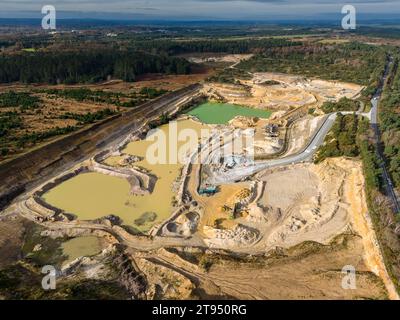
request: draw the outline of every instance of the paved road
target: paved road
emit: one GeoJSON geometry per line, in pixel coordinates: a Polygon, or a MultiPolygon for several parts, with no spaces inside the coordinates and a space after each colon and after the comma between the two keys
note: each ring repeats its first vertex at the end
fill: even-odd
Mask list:
{"type": "Polygon", "coordinates": [[[399,201],[394,190],[394,185],[389,174],[385,163],[385,159],[381,145],[381,135],[378,120],[378,109],[382,94],[384,85],[389,73],[391,64],[394,62],[390,59],[379,87],[371,101],[372,106],[370,114],[371,114],[371,126],[374,132],[376,144],[377,144],[377,154],[380,161],[380,167],[382,171],[382,177],[386,191],[387,196],[389,196],[392,202],[393,207],[396,213],[400,215],[400,206],[399,201]]]}
{"type": "MultiPolygon", "coordinates": [[[[300,163],[310,161],[317,150],[323,143],[327,134],[329,133],[337,117],[337,113],[332,113],[326,116],[325,120],[318,130],[311,139],[308,145],[299,153],[278,159],[255,162],[253,165],[243,166],[238,166],[224,173],[220,172],[218,176],[214,176],[210,182],[217,184],[229,183],[241,180],[256,173],[266,169],[300,163]]],[[[356,114],[364,116],[370,119],[371,113],[356,112],[356,114]]],[[[340,112],[345,115],[355,113],[353,112],[340,112]]]]}

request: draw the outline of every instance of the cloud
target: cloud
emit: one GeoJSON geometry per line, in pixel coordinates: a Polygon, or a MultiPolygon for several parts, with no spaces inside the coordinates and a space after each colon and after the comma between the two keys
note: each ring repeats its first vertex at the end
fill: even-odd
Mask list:
{"type": "Polygon", "coordinates": [[[112,13],[120,13],[136,15],[145,14],[154,15],[154,17],[175,17],[190,18],[195,16],[207,19],[267,19],[271,17],[321,16],[325,14],[340,14],[340,10],[343,5],[349,3],[355,5],[358,11],[364,13],[400,13],[400,0],[394,0],[116,0],[112,1],[108,0],[0,0],[2,12],[13,12],[15,16],[22,12],[31,11],[40,14],[41,6],[49,4],[55,5],[57,11],[80,12],[95,12],[103,14],[112,13]]]}

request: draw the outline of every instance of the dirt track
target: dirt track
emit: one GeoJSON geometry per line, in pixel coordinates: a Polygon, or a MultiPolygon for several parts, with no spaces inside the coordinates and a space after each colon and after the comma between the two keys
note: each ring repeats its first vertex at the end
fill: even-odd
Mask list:
{"type": "MultiPolygon", "coordinates": [[[[358,236],[348,234],[337,237],[332,244],[325,246],[315,243],[305,243],[275,256],[265,257],[260,256],[242,260],[222,255],[216,255],[210,257],[211,265],[210,269],[206,271],[176,255],[168,254],[164,249],[140,254],[141,258],[145,258],[156,266],[161,266],[166,270],[170,270],[179,274],[190,280],[195,286],[194,294],[202,299],[334,299],[386,299],[386,292],[379,278],[368,270],[362,259],[363,246],[362,241],[358,236]],[[343,266],[350,264],[357,268],[357,290],[346,290],[342,288],[343,275],[341,271],[343,266]]],[[[137,260],[137,253],[132,251],[133,259],[137,260]]],[[[142,269],[145,273],[150,270],[142,269]]]]}

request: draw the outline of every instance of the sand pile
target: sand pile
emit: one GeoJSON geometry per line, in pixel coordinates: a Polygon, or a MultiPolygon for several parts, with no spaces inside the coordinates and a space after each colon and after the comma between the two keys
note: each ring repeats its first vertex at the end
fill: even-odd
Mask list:
{"type": "Polygon", "coordinates": [[[229,125],[239,129],[246,129],[251,127],[255,127],[257,123],[259,120],[259,118],[255,117],[254,117],[237,116],[230,121],[229,120],[229,125]]]}
{"type": "Polygon", "coordinates": [[[214,248],[222,248],[243,247],[247,247],[252,245],[258,240],[259,234],[258,230],[242,225],[238,224],[232,229],[218,229],[207,226],[204,227],[204,234],[208,237],[204,241],[209,247],[214,248]]]}

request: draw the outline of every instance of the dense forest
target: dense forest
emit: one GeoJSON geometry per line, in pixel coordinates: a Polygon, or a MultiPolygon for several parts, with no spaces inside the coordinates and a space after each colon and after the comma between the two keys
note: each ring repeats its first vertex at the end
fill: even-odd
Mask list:
{"type": "Polygon", "coordinates": [[[388,38],[399,39],[400,37],[400,31],[398,27],[390,28],[383,26],[368,26],[364,25],[366,26],[360,26],[355,32],[356,34],[361,35],[372,37],[388,38]]]}
{"type": "Polygon", "coordinates": [[[229,39],[190,40],[192,41],[160,40],[137,42],[134,44],[143,50],[155,53],[164,53],[170,55],[175,55],[189,53],[220,53],[239,54],[261,52],[271,48],[282,47],[288,47],[300,45],[303,43],[296,41],[292,41],[285,39],[275,39],[271,38],[263,39],[247,39],[245,38],[241,40],[229,39]]]}
{"type": "Polygon", "coordinates": [[[368,86],[366,95],[370,95],[376,87],[384,68],[387,57],[386,52],[382,49],[378,47],[357,43],[348,43],[336,46],[319,44],[306,45],[291,47],[270,48],[263,53],[255,55],[252,59],[245,61],[238,65],[238,68],[246,71],[265,72],[280,72],[296,74],[312,77],[316,76],[323,79],[350,82],[368,86]]]}
{"type": "Polygon", "coordinates": [[[357,115],[354,114],[345,116],[339,113],[330,133],[329,133],[324,144],[318,151],[316,158],[317,163],[322,161],[326,158],[331,157],[337,157],[341,156],[354,157],[358,156],[360,153],[359,147],[357,145],[356,140],[357,136],[359,119],[357,115]]]}
{"type": "Polygon", "coordinates": [[[339,100],[340,101],[334,102],[328,101],[324,102],[321,108],[325,113],[328,113],[342,111],[358,111],[360,104],[358,101],[349,99],[345,97],[344,97],[339,100]]]}
{"type": "Polygon", "coordinates": [[[257,53],[278,47],[282,48],[301,45],[301,42],[291,41],[284,39],[244,39],[239,40],[221,39],[211,39],[182,41],[166,39],[152,40],[154,39],[139,40],[123,43],[119,46],[100,44],[91,50],[85,49],[82,43],[78,42],[63,46],[57,51],[55,46],[45,50],[34,51],[24,50],[11,54],[0,54],[0,83],[6,83],[18,81],[25,83],[49,83],[53,84],[60,83],[70,84],[77,83],[93,83],[113,78],[121,79],[127,81],[135,81],[137,76],[147,73],[188,74],[191,70],[191,65],[186,59],[172,56],[189,53],[203,53],[207,52],[236,54],[243,53],[257,53]]]}
{"type": "Polygon", "coordinates": [[[379,162],[376,156],[375,147],[370,138],[369,133],[370,127],[369,122],[366,118],[355,115],[357,114],[347,115],[343,115],[339,113],[331,131],[326,138],[324,143],[318,151],[315,158],[315,162],[319,163],[330,157],[339,157],[343,156],[350,157],[361,157],[364,164],[364,173],[368,187],[379,189],[381,188],[381,182],[380,178],[381,174],[381,170],[379,166],[379,162]]]}
{"type": "Polygon", "coordinates": [[[389,171],[396,186],[400,187],[400,73],[399,64],[400,58],[398,55],[395,59],[392,70],[392,78],[391,76],[385,88],[380,106],[380,111],[379,115],[383,142],[385,147],[384,151],[389,171]]]}
{"type": "Polygon", "coordinates": [[[25,83],[49,83],[53,84],[60,83],[79,83],[86,82],[91,83],[106,80],[111,77],[125,80],[126,81],[135,81],[136,76],[149,73],[186,74],[190,72],[190,63],[184,59],[171,57],[163,55],[158,55],[146,54],[142,52],[102,49],[89,51],[45,52],[41,51],[37,52],[23,52],[16,54],[8,55],[4,54],[0,55],[0,83],[6,83],[18,81],[25,83]]]}
{"type": "MultiPolygon", "coordinates": [[[[377,156],[375,144],[375,136],[371,129],[360,130],[358,146],[359,145],[363,165],[366,184],[366,191],[368,207],[380,245],[388,272],[397,289],[400,290],[400,269],[399,265],[400,247],[399,238],[396,232],[396,222],[400,223],[400,215],[395,215],[391,203],[385,195],[386,189],[381,178],[382,174],[377,156]]],[[[387,84],[384,89],[382,99],[379,105],[379,117],[385,156],[386,166],[396,186],[400,186],[400,109],[400,73],[398,69],[399,57],[397,56],[394,62],[387,84]]]]}

